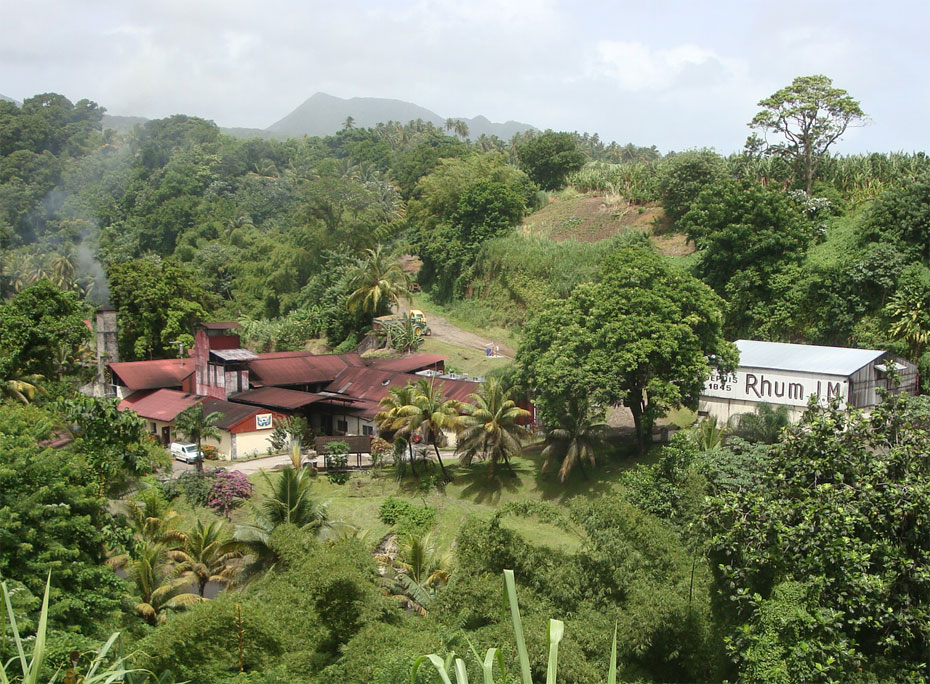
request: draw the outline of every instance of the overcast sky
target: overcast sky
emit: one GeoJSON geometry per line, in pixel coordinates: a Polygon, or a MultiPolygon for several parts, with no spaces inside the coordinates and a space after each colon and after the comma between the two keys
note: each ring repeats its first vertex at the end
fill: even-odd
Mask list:
{"type": "Polygon", "coordinates": [[[372,96],[414,101],[444,117],[486,116],[494,121],[516,120],[544,128],[598,132],[603,139],[657,146],[662,150],[707,146],[725,153],[741,148],[758,101],[801,75],[824,73],[859,101],[872,120],[867,127],[850,131],[835,149],[839,152],[930,150],[930,0],[820,2],[816,0],[657,0],[586,2],[535,0],[332,0],[325,2],[270,0],[0,0],[0,93],[20,100],[41,92],[59,92],[74,100],[91,98],[113,114],[154,118],[183,113],[212,119],[222,126],[269,127],[318,90],[341,97],[372,96]]]}

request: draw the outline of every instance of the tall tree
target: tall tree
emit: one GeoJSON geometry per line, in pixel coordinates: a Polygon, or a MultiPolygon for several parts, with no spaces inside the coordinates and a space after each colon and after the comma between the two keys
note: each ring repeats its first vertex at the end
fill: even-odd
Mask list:
{"type": "Polygon", "coordinates": [[[432,445],[445,480],[452,480],[444,466],[439,450],[439,445],[445,442],[445,431],[459,432],[461,428],[460,402],[445,399],[442,390],[442,383],[437,384],[430,378],[423,378],[417,381],[413,390],[411,403],[399,409],[398,414],[415,442],[418,438],[428,446],[432,445]]]}
{"type": "Polygon", "coordinates": [[[415,392],[413,383],[400,387],[392,387],[387,395],[380,400],[379,405],[380,411],[375,415],[374,419],[377,424],[381,434],[396,439],[401,439],[406,443],[412,472],[415,474],[415,462],[411,436],[410,423],[402,412],[405,407],[413,404],[415,392]]]}
{"type": "Polygon", "coordinates": [[[383,246],[379,244],[373,249],[367,249],[365,256],[357,260],[354,267],[347,274],[349,286],[351,293],[346,303],[350,313],[359,309],[374,316],[387,305],[396,305],[402,297],[409,297],[410,277],[403,269],[399,261],[386,253],[383,246]]]}
{"type": "Polygon", "coordinates": [[[727,648],[739,669],[739,681],[828,681],[877,680],[920,681],[926,678],[930,635],[930,581],[926,572],[930,542],[930,464],[928,460],[930,412],[928,397],[890,396],[867,417],[832,406],[808,410],[800,424],[789,428],[767,457],[757,462],[759,485],[727,488],[707,501],[704,518],[710,537],[708,549],[720,625],[730,633],[727,648]]]}
{"type": "Polygon", "coordinates": [[[462,404],[462,431],[458,437],[457,451],[461,453],[460,462],[466,466],[476,458],[490,461],[489,475],[493,475],[496,465],[502,460],[512,472],[510,458],[522,452],[522,443],[529,435],[529,430],[517,421],[529,418],[530,412],[517,406],[510,393],[499,379],[491,378],[480,387],[478,391],[469,395],[474,404],[462,404]]]}
{"type": "Polygon", "coordinates": [[[762,109],[755,116],[748,126],[783,137],[785,142],[768,145],[769,152],[785,157],[792,162],[808,193],[812,190],[814,176],[821,161],[830,147],[844,134],[848,127],[863,124],[866,117],[857,100],[853,99],[846,90],[833,87],[832,80],[822,75],[796,77],[791,84],[757,103],[762,109]]]}
{"type": "Polygon", "coordinates": [[[567,300],[551,300],[526,327],[518,356],[524,384],[534,388],[545,422],[558,415],[566,401],[586,398],[605,407],[622,403],[632,412],[639,448],[644,451],[654,420],[670,409],[682,406],[695,407],[712,364],[728,368],[735,365],[736,349],[722,337],[722,301],[707,286],[667,262],[646,243],[640,242],[613,251],[603,262],[601,281],[578,286],[567,300]]]}
{"type": "Polygon", "coordinates": [[[213,412],[205,415],[202,402],[186,409],[178,415],[175,421],[175,429],[184,437],[197,445],[198,453],[196,464],[198,472],[203,473],[202,439],[211,438],[217,440],[221,439],[221,433],[216,426],[223,416],[221,412],[213,412]]]}
{"type": "Polygon", "coordinates": [[[586,160],[584,153],[579,149],[575,137],[570,133],[547,130],[544,134],[537,135],[518,145],[519,165],[543,190],[555,190],[564,187],[568,176],[572,173],[582,168],[586,160]]]}

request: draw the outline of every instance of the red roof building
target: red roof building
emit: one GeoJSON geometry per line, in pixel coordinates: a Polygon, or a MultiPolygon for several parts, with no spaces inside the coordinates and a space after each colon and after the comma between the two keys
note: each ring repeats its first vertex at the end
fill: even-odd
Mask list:
{"type": "Polygon", "coordinates": [[[109,367],[115,384],[134,391],[164,388],[174,388],[189,392],[193,390],[192,379],[195,369],[194,362],[190,359],[161,359],[158,360],[110,363],[109,367]]]}

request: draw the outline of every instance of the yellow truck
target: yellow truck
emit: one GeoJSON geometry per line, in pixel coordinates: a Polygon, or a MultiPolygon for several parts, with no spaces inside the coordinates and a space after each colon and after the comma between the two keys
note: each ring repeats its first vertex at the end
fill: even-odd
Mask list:
{"type": "Polygon", "coordinates": [[[403,324],[409,319],[415,330],[420,336],[430,336],[432,332],[428,324],[424,313],[420,310],[413,309],[407,314],[396,314],[383,316],[375,318],[373,322],[373,328],[376,330],[383,329],[389,324],[403,324]]]}

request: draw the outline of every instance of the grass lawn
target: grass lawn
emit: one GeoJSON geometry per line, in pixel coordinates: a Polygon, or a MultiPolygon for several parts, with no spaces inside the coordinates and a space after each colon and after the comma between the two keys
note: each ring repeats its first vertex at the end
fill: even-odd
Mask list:
{"type": "Polygon", "coordinates": [[[427,337],[423,345],[419,351],[426,353],[439,354],[447,357],[446,368],[474,376],[486,377],[490,370],[505,367],[513,363],[509,358],[489,358],[481,351],[453,345],[427,337]]]}
{"type": "MultiPolygon", "coordinates": [[[[327,503],[331,520],[340,520],[370,532],[367,539],[375,545],[391,528],[380,521],[379,510],[382,502],[390,496],[406,499],[416,504],[434,506],[437,511],[436,537],[441,548],[450,546],[466,518],[471,515],[490,517],[501,506],[512,501],[547,501],[559,506],[576,497],[609,494],[615,490],[618,473],[644,461],[626,456],[613,455],[600,459],[599,465],[586,476],[575,471],[564,485],[552,474],[542,475],[541,470],[543,461],[537,448],[514,460],[514,476],[505,468],[500,468],[493,476],[489,475],[487,464],[479,462],[467,467],[460,466],[452,456],[443,454],[447,469],[454,478],[441,492],[434,488],[423,491],[419,489],[418,482],[409,476],[402,482],[397,481],[391,466],[379,472],[355,472],[346,485],[334,485],[322,474],[315,479],[311,489],[312,495],[327,503]]],[[[578,548],[580,541],[578,537],[555,526],[530,518],[506,516],[503,525],[520,533],[535,544],[571,551],[578,548]]],[[[262,496],[265,485],[260,476],[252,476],[257,495],[262,496]]],[[[435,463],[433,472],[439,473],[435,463]]]]}

